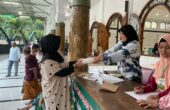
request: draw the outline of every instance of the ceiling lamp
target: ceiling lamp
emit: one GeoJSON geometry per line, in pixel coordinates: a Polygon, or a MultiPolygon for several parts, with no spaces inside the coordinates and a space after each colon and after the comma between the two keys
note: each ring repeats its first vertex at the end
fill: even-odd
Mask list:
{"type": "Polygon", "coordinates": [[[18,12],[19,15],[22,15],[22,12],[18,12]]]}
{"type": "Polygon", "coordinates": [[[168,15],[166,13],[165,17],[168,18],[168,15]]]}
{"type": "Polygon", "coordinates": [[[19,3],[15,2],[5,2],[5,1],[2,3],[6,4],[19,5],[19,3]]]}

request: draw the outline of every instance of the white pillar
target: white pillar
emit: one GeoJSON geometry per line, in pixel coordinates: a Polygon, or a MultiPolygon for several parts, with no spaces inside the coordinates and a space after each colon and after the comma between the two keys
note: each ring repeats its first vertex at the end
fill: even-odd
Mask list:
{"type": "Polygon", "coordinates": [[[64,22],[65,20],[65,6],[68,1],[66,0],[55,0],[56,7],[55,8],[55,22],[64,22]]]}

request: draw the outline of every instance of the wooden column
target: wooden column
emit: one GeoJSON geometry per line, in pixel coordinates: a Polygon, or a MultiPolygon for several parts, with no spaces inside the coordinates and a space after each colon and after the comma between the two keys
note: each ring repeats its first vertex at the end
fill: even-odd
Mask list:
{"type": "Polygon", "coordinates": [[[65,24],[62,22],[58,22],[60,23],[56,23],[55,28],[55,35],[62,37],[61,38],[60,50],[63,54],[64,56],[64,51],[65,37],[65,24]]]}
{"type": "MultiPolygon", "coordinates": [[[[71,24],[70,41],[70,58],[72,61],[81,58],[86,58],[88,55],[88,43],[89,27],[89,16],[90,4],[90,0],[71,0],[72,16],[71,20],[71,24]]],[[[81,68],[80,71],[86,71],[86,69],[85,68],[81,68]]]]}

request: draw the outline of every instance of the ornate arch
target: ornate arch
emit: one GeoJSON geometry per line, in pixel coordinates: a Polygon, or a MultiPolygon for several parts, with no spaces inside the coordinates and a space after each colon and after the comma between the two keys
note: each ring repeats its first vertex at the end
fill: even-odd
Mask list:
{"type": "Polygon", "coordinates": [[[113,13],[110,17],[106,25],[106,28],[109,34],[109,29],[112,23],[115,19],[118,19],[120,22],[122,26],[123,24],[123,17],[120,13],[116,12],[117,13],[113,13]]]}
{"type": "Polygon", "coordinates": [[[91,26],[90,31],[91,36],[92,34],[93,30],[96,26],[97,29],[98,25],[98,22],[96,21],[94,21],[91,26]]]}
{"type": "Polygon", "coordinates": [[[164,6],[166,9],[167,7],[167,9],[169,12],[170,14],[170,6],[168,4],[168,0],[166,0],[163,2],[159,1],[161,2],[156,2],[153,0],[148,1],[147,3],[142,10],[139,16],[139,19],[141,19],[141,29],[139,34],[140,36],[140,40],[141,42],[140,43],[142,49],[143,45],[143,39],[144,27],[145,21],[148,15],[151,11],[153,9],[158,6],[164,6]]]}
{"type": "Polygon", "coordinates": [[[136,30],[138,35],[139,41],[142,41],[140,39],[141,25],[141,20],[140,20],[138,15],[136,13],[132,13],[130,16],[129,24],[133,25],[135,29],[136,30]],[[134,26],[135,25],[131,22],[135,19],[134,18],[136,19],[138,23],[138,27],[134,26]]]}
{"type": "MultiPolygon", "coordinates": [[[[92,40],[92,43],[90,40],[90,44],[87,44],[91,46],[89,47],[93,47],[92,46],[93,38],[92,37],[94,28],[97,28],[97,44],[100,44],[101,48],[102,46],[103,51],[107,50],[108,48],[108,43],[109,35],[107,31],[106,26],[102,23],[95,21],[94,21],[91,26],[90,30],[90,34],[88,39],[91,40],[92,40]]],[[[91,51],[89,50],[90,53],[92,50],[92,49],[93,48],[88,48],[91,49],[91,51]]]]}

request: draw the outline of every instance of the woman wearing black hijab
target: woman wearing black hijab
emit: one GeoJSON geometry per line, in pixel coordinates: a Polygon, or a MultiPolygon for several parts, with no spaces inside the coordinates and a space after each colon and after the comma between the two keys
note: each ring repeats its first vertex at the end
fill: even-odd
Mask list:
{"type": "Polygon", "coordinates": [[[112,64],[116,62],[117,62],[118,71],[124,76],[124,77],[139,83],[141,82],[141,68],[139,63],[139,59],[141,54],[140,50],[140,46],[138,41],[138,37],[136,32],[132,26],[130,25],[125,25],[120,29],[119,30],[120,36],[120,40],[116,45],[109,49],[105,51],[102,55],[95,57],[94,62],[95,63],[102,61],[104,61],[105,64],[112,64]]]}
{"type": "Polygon", "coordinates": [[[66,63],[61,55],[58,51],[58,50],[60,46],[60,38],[61,37],[50,34],[44,37],[43,37],[40,43],[43,55],[43,57],[41,63],[42,84],[43,95],[45,102],[46,108],[50,110],[70,110],[70,102],[69,93],[68,78],[67,76],[74,72],[75,65],[74,63],[76,62],[72,62],[66,63]]]}

